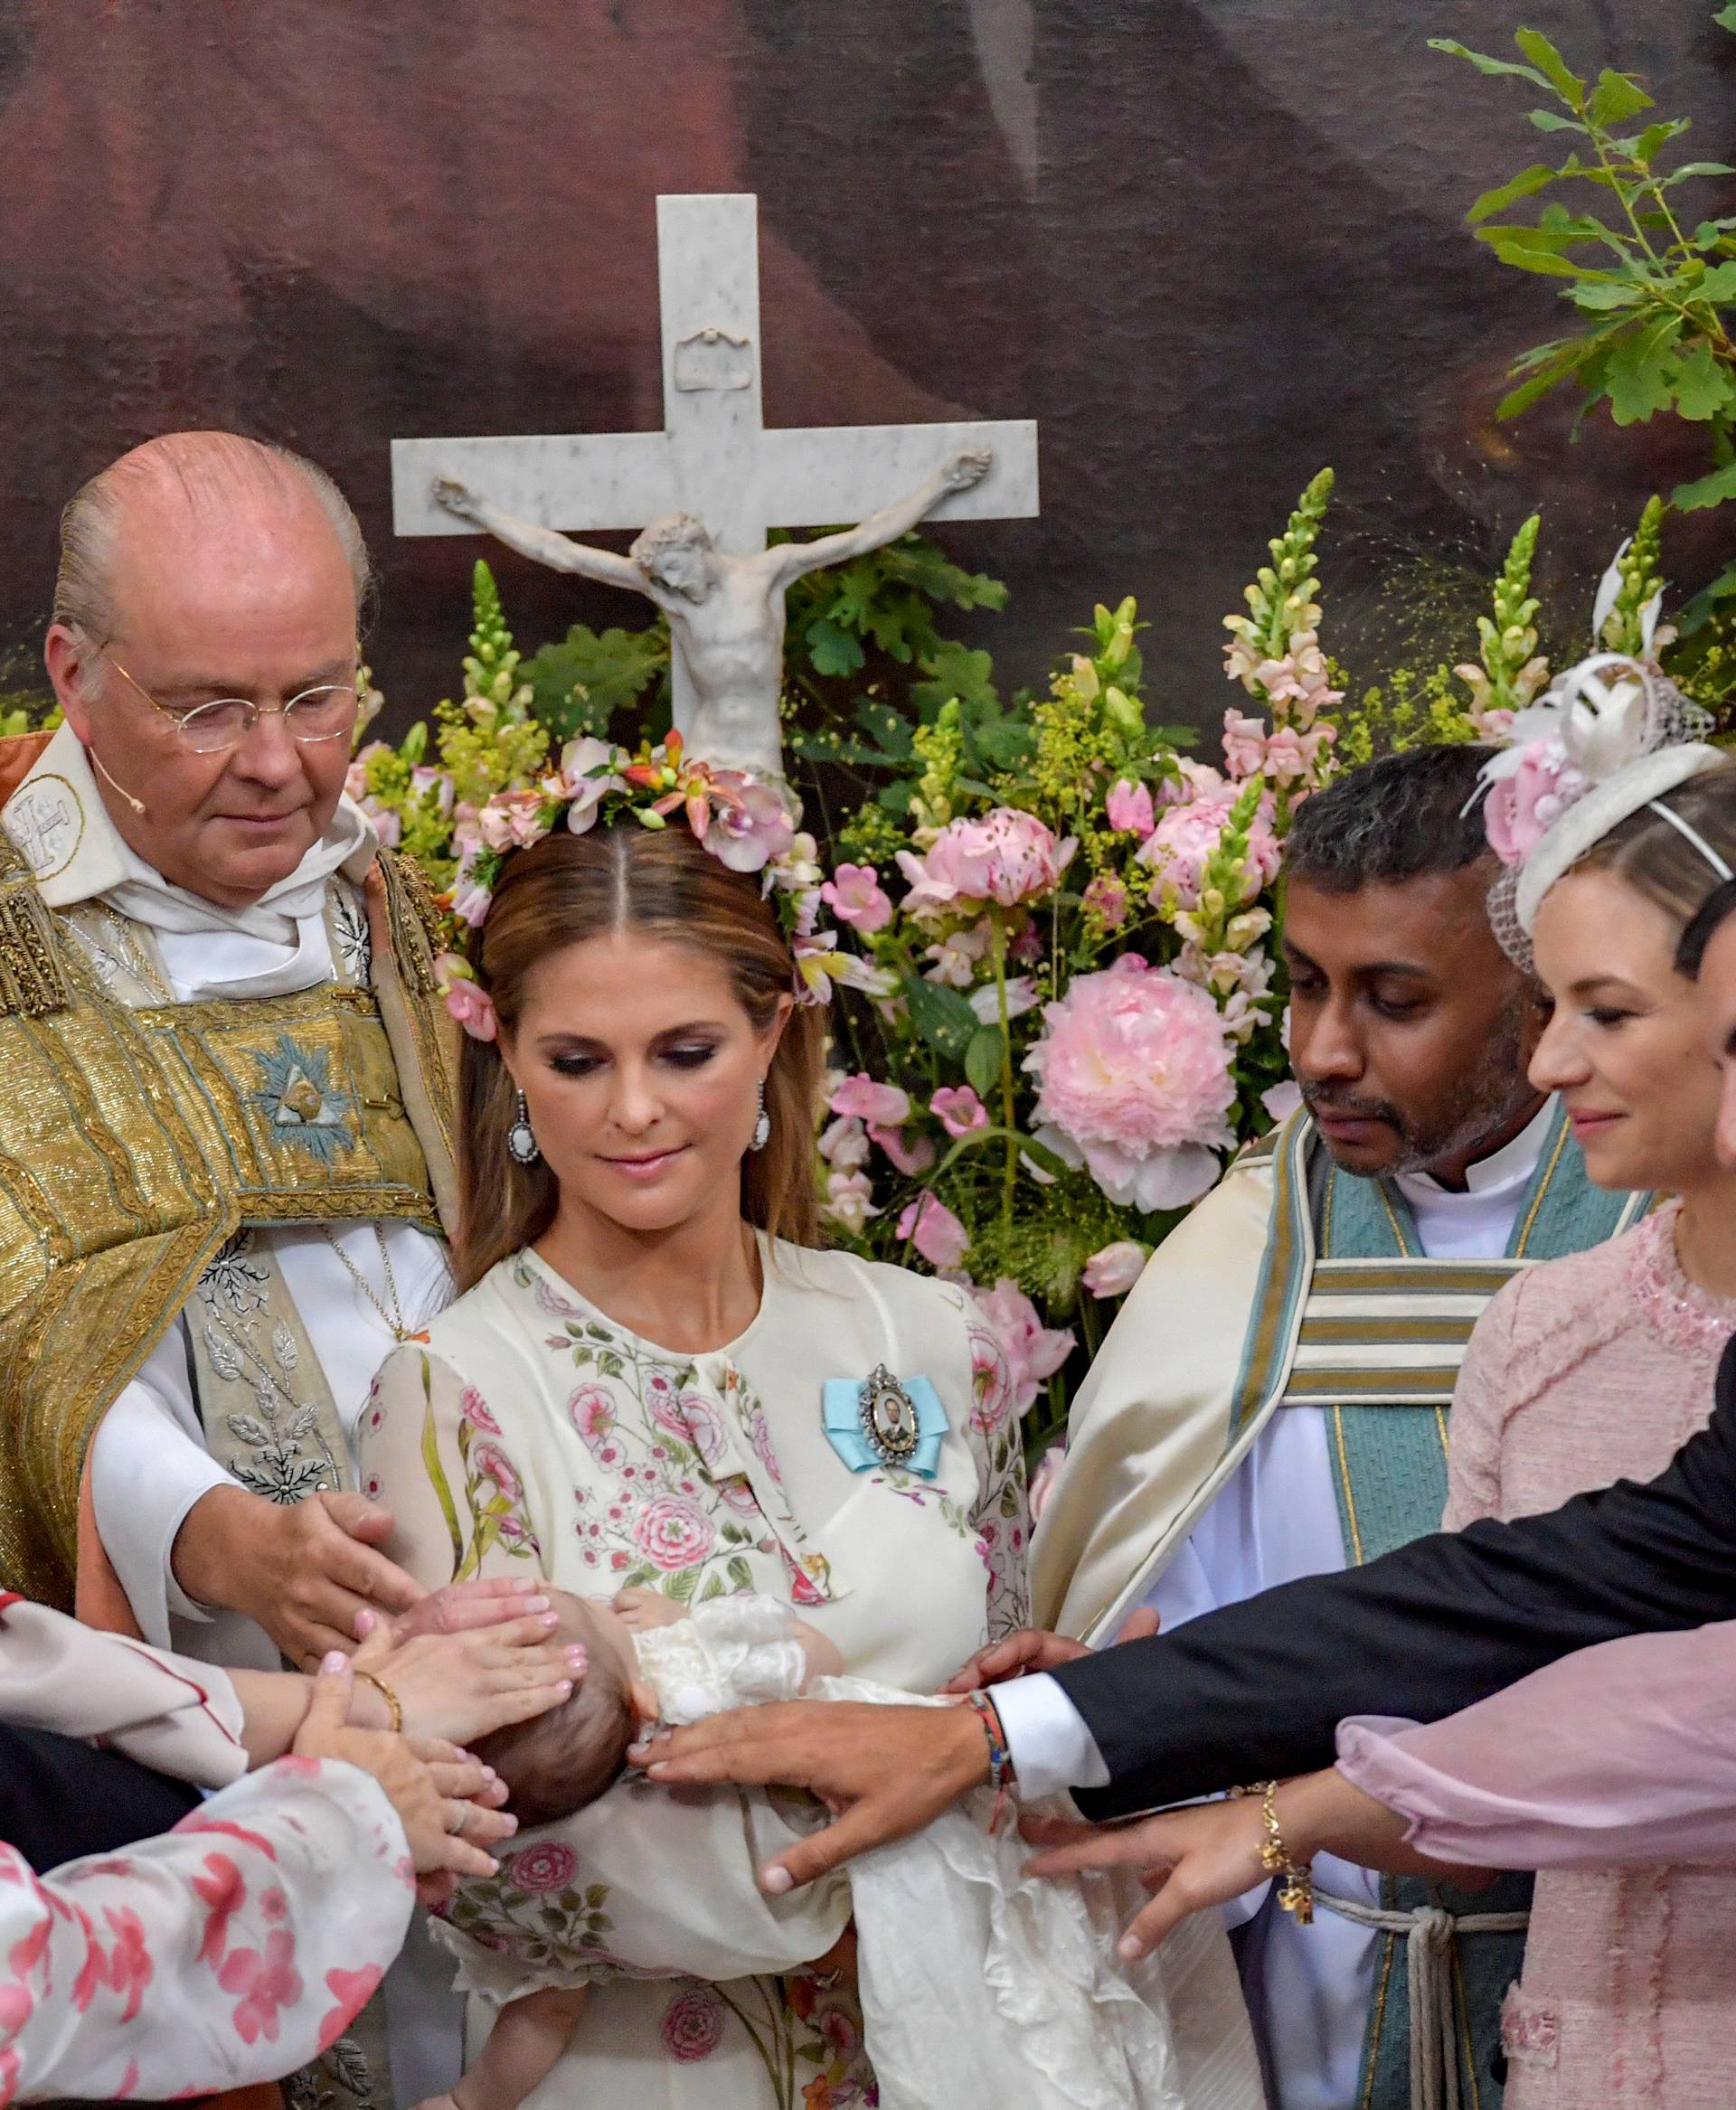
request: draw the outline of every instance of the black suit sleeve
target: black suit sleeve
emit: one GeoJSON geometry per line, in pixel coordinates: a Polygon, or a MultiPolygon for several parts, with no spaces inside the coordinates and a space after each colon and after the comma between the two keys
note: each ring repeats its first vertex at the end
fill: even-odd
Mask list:
{"type": "Polygon", "coordinates": [[[149,1770],[123,1755],[53,1734],[0,1723],[0,1836],[40,1874],[87,1855],[109,1853],[168,1831],[199,1805],[196,1789],[149,1770]]]}
{"type": "Polygon", "coordinates": [[[1338,1721],[1370,1712],[1429,1721],[1456,1711],[1571,1652],[1628,1634],[1685,1629],[1736,1615],[1736,1340],[1721,1361],[1713,1418],[1651,1484],[1619,1483],[1546,1513],[1424,1538],[1357,1569],[1289,1584],[1186,1623],[1173,1633],[1109,1649],[1054,1673],[1090,1729],[1112,1776],[1109,1788],[1075,1797],[1089,1816],[1100,1819],[1184,1800],[1240,1783],[1306,1772],[1332,1763],[1338,1721]]]}

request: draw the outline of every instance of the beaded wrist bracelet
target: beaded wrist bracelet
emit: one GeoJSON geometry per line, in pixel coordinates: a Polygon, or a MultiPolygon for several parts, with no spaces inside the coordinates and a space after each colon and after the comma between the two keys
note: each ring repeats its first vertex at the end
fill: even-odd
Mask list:
{"type": "Polygon", "coordinates": [[[987,1739],[989,1758],[989,1784],[995,1796],[989,1824],[991,1833],[998,1829],[1014,1776],[1012,1757],[999,1715],[991,1700],[980,1691],[965,1694],[965,1703],[978,1716],[987,1739]]]}

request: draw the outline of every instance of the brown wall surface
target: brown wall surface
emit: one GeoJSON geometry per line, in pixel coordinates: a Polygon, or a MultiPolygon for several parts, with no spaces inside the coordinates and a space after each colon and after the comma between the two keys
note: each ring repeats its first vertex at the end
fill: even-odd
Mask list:
{"type": "MultiPolygon", "coordinates": [[[[1423,46],[1431,31],[1506,50],[1512,0],[0,0],[0,647],[38,636],[52,580],[55,511],[78,481],[130,443],[176,425],[226,425],[285,440],[326,463],[357,504],[386,577],[373,663],[400,724],[455,685],[472,542],[391,540],[387,442],[395,435],[599,429],[660,423],[653,200],[661,190],[752,189],[760,194],[767,417],[773,424],[1033,414],[1043,422],[1043,519],[946,531],[952,553],[1011,581],[1013,611],[976,624],[1008,677],[1033,679],[1095,599],[1133,591],[1160,627],[1153,683],[1175,713],[1204,721],[1222,705],[1219,626],[1298,485],[1325,460],[1339,469],[1345,529],[1327,581],[1371,593],[1390,551],[1419,538],[1486,557],[1533,504],[1546,504],[1555,565],[1593,570],[1649,488],[1683,472],[1663,432],[1596,436],[1570,447],[1565,413],[1494,430],[1487,414],[1508,356],[1558,326],[1552,287],[1494,265],[1460,224],[1471,196],[1534,155],[1523,85],[1486,82],[1423,46]]],[[[1649,76],[1665,112],[1692,111],[1703,156],[1736,146],[1736,46],[1699,0],[1527,0],[1527,14],[1586,70],[1609,61],[1649,76]]],[[[498,570],[522,645],[577,620],[638,622],[637,605],[503,557],[498,570]]],[[[1684,573],[1710,568],[1708,547],[1677,547],[1684,573]]]]}

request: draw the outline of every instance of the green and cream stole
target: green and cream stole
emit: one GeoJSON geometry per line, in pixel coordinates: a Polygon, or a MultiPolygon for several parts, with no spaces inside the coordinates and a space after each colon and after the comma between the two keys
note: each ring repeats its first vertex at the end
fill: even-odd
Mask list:
{"type": "Polygon", "coordinates": [[[1526,1266],[1585,1249],[1626,1229],[1649,1208],[1651,1197],[1595,1188],[1558,1104],[1503,1257],[1483,1260],[1426,1258],[1411,1211],[1396,1182],[1347,1175],[1332,1165],[1306,1117],[1289,1124],[1277,1143],[1275,1210],[1259,1313],[1250,1332],[1239,1390],[1236,1428],[1243,1434],[1278,1407],[1325,1411],[1346,1562],[1355,1566],[1437,1528],[1446,1498],[1449,1407],[1471,1332],[1495,1293],[1526,1266]]]}

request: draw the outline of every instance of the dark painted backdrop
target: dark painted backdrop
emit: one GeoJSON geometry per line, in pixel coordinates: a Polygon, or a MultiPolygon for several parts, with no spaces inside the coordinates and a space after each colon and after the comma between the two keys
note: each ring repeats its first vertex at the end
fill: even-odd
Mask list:
{"type": "MultiPolygon", "coordinates": [[[[1203,720],[1222,707],[1218,626],[1296,489],[1323,460],[1336,465],[1346,505],[1326,575],[1353,628],[1397,552],[1419,542],[1481,559],[1534,503],[1547,505],[1555,564],[1593,568],[1648,488],[1681,472],[1663,434],[1599,435],[1571,448],[1562,414],[1495,431],[1488,415],[1507,355],[1553,327],[1552,288],[1490,262],[1459,224],[1471,195],[1533,156],[1523,88],[1494,85],[1423,48],[1432,32],[1505,50],[1513,0],[3,0],[0,28],[0,646],[41,635],[58,505],[80,478],[140,438],[176,425],[226,424],[288,441],[328,465],[359,507],[386,578],[374,663],[399,723],[453,686],[472,543],[392,542],[386,442],[395,434],[599,429],[659,422],[653,198],[661,190],[746,188],[760,193],[767,416],[775,423],[1030,413],[1043,422],[1043,519],[947,532],[951,551],[1013,584],[1013,611],[978,626],[1009,675],[1033,677],[1094,598],[1134,591],[1161,628],[1153,673],[1173,712],[1203,720]]],[[[1586,67],[1609,61],[1650,76],[1665,109],[1693,112],[1704,156],[1736,146],[1736,41],[1711,25],[1706,0],[1524,0],[1526,14],[1586,67]]],[[[523,644],[585,619],[637,621],[637,605],[504,559],[498,567],[523,644]]],[[[1709,549],[1680,544],[1678,570],[1708,569],[1709,549]]]]}

